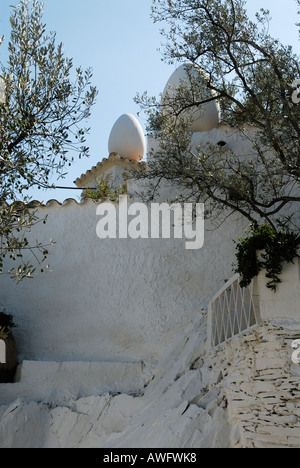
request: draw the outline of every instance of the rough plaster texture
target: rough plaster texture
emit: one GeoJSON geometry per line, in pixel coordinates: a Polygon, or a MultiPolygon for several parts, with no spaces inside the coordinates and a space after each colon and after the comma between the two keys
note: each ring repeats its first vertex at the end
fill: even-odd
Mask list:
{"type": "Polygon", "coordinates": [[[265,272],[262,271],[257,278],[257,289],[259,300],[260,315],[263,320],[268,321],[275,319],[290,319],[299,320],[300,288],[299,289],[300,278],[300,251],[298,252],[299,258],[295,258],[292,263],[283,262],[282,267],[282,271],[280,276],[281,282],[277,286],[276,294],[270,289],[265,287],[266,283],[268,280],[265,276],[265,272]]]}
{"type": "MultiPolygon", "coordinates": [[[[246,223],[238,217],[231,218],[216,231],[206,222],[204,247],[197,251],[184,250],[184,240],[111,239],[101,240],[96,236],[96,204],[89,199],[79,203],[68,199],[63,205],[53,201],[38,209],[39,215],[48,217],[46,225],[36,225],[30,236],[46,243],[52,238],[56,243],[49,250],[50,271],[15,287],[8,279],[1,277],[0,305],[13,315],[18,327],[15,332],[21,365],[18,383],[0,385],[0,447],[165,447],[169,448],[228,447],[300,447],[299,400],[299,366],[291,362],[291,342],[299,337],[300,323],[294,297],[299,297],[299,263],[288,284],[294,300],[286,300],[291,294],[284,288],[282,301],[276,303],[276,322],[272,314],[274,301],[265,294],[262,324],[213,350],[206,347],[206,306],[214,295],[232,275],[235,236],[246,223]]],[[[241,144],[239,136],[221,127],[210,132],[211,142],[217,143],[221,138],[244,154],[249,154],[249,148],[241,144]]],[[[208,134],[195,134],[195,143],[204,142],[208,134]]]]}
{"type": "Polygon", "coordinates": [[[233,240],[238,225],[244,224],[239,218],[224,225],[222,231],[211,231],[207,222],[204,247],[199,250],[185,250],[185,239],[99,239],[96,234],[96,203],[89,199],[79,203],[69,199],[62,204],[52,201],[45,206],[37,205],[38,215],[42,218],[47,216],[47,225],[37,224],[30,234],[31,239],[38,239],[46,244],[53,238],[55,244],[49,248],[50,271],[45,274],[38,274],[33,281],[24,281],[16,287],[8,278],[1,277],[0,305],[13,315],[18,327],[15,331],[20,363],[18,382],[0,387],[0,447],[7,447],[154,447],[217,446],[228,445],[226,409],[222,407],[222,397],[213,393],[201,399],[210,380],[215,381],[208,370],[192,369],[192,364],[198,357],[200,347],[204,346],[206,330],[204,324],[196,326],[213,292],[217,291],[231,275],[234,256],[233,240]]]}
{"type": "Polygon", "coordinates": [[[65,394],[61,393],[58,401],[53,394],[42,401],[27,397],[26,402],[21,397],[10,404],[0,406],[0,448],[7,448],[95,448],[102,447],[106,448],[119,447],[130,448],[157,447],[180,448],[191,447],[229,447],[230,428],[227,421],[226,401],[219,389],[213,390],[219,379],[220,372],[212,370],[203,363],[205,332],[205,316],[203,319],[183,330],[177,340],[168,350],[156,368],[152,380],[141,394],[102,394],[96,393],[90,396],[77,399],[71,396],[66,387],[65,394]]]}
{"type": "MultiPolygon", "coordinates": [[[[220,123],[217,127],[212,129],[209,131],[200,131],[193,133],[191,145],[195,147],[207,147],[208,144],[211,147],[215,146],[216,150],[223,151],[231,150],[236,156],[243,158],[255,158],[255,153],[253,147],[254,138],[253,133],[253,129],[245,129],[244,133],[242,133],[237,130],[230,127],[225,123],[220,123]],[[227,144],[223,148],[217,145],[221,141],[227,144]]],[[[147,144],[148,148],[147,160],[151,161],[159,146],[159,140],[152,136],[148,136],[147,144]]]]}
{"type": "MultiPolygon", "coordinates": [[[[262,323],[214,349],[209,349],[206,344],[207,320],[205,309],[197,310],[197,319],[182,320],[181,325],[178,316],[176,328],[154,353],[153,347],[164,335],[160,326],[155,329],[161,331],[156,342],[151,330],[147,331],[153,340],[152,344],[136,340],[130,348],[136,357],[143,353],[149,359],[144,362],[126,362],[124,355],[128,352],[125,345],[119,360],[107,343],[100,349],[112,352],[110,362],[23,362],[17,383],[0,385],[0,448],[32,447],[37,448],[59,447],[150,448],[201,448],[206,447],[239,448],[300,447],[299,383],[300,367],[292,362],[292,342],[300,337],[300,321],[294,309],[294,301],[286,301],[282,314],[283,319],[272,320],[270,309],[262,323]]],[[[286,297],[287,292],[299,282],[298,263],[286,267],[280,294],[286,297]]],[[[30,350],[42,350],[42,343],[34,341],[23,341],[30,350]]],[[[88,356],[88,346],[77,341],[77,351],[88,356]]],[[[51,312],[49,307],[47,314],[42,316],[51,331],[51,312]]],[[[44,334],[45,350],[50,354],[50,342],[44,334]]],[[[125,334],[123,343],[130,340],[129,331],[124,327],[125,334]]],[[[144,320],[151,329],[148,315],[142,315],[144,320]]],[[[68,348],[62,341],[63,350],[58,350],[65,355],[68,348]]],[[[72,316],[65,313],[64,318],[71,321],[72,316]]],[[[90,313],[87,320],[92,320],[94,312],[90,313]]],[[[120,343],[120,337],[116,336],[116,343],[120,343]]]]}
{"type": "Polygon", "coordinates": [[[4,385],[0,386],[0,404],[7,404],[11,403],[21,397],[25,401],[53,401],[57,404],[71,398],[76,399],[96,394],[110,393],[138,393],[144,388],[151,378],[153,374],[147,374],[148,369],[140,362],[133,363],[117,362],[57,362],[35,361],[24,361],[18,366],[14,383],[4,385]]]}
{"type": "MultiPolygon", "coordinates": [[[[143,390],[137,393],[97,392],[85,397],[76,396],[69,391],[68,383],[60,389],[60,393],[45,394],[43,399],[37,397],[32,385],[24,400],[22,396],[10,403],[4,403],[4,389],[0,398],[0,448],[205,448],[295,448],[300,446],[300,392],[299,387],[300,367],[291,361],[291,342],[299,336],[300,321],[267,322],[232,339],[218,348],[207,350],[205,346],[206,317],[204,313],[202,318],[183,330],[153,371],[153,378],[143,390]]],[[[8,398],[11,386],[5,386],[8,398]]]]}
{"type": "Polygon", "coordinates": [[[213,292],[217,291],[231,275],[234,258],[234,245],[233,240],[237,227],[231,220],[218,231],[210,231],[207,222],[204,247],[199,250],[185,250],[185,239],[99,239],[96,234],[96,226],[99,219],[96,215],[96,203],[89,199],[80,204],[71,200],[60,206],[56,201],[39,209],[42,217],[47,215],[47,225],[38,224],[30,236],[46,243],[52,239],[56,242],[49,250],[50,271],[36,275],[35,281],[25,280],[16,287],[9,278],[1,277],[0,305],[13,315],[18,327],[15,331],[20,360],[81,361],[108,361],[131,362],[146,360],[157,362],[183,327],[195,319],[206,306],[213,292]]]}

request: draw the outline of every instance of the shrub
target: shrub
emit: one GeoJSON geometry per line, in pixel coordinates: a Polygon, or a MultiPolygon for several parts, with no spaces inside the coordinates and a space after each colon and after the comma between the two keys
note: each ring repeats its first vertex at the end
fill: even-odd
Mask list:
{"type": "Polygon", "coordinates": [[[254,277],[256,277],[262,269],[266,269],[266,278],[268,278],[267,287],[276,292],[278,283],[281,283],[280,275],[282,270],[284,260],[289,263],[293,262],[295,258],[299,256],[297,250],[300,244],[300,236],[294,232],[288,229],[284,229],[279,232],[267,223],[260,226],[256,223],[253,223],[250,228],[250,234],[245,238],[239,238],[239,243],[237,243],[237,251],[236,255],[237,261],[237,267],[235,271],[241,275],[241,287],[245,287],[249,285],[254,277]],[[259,256],[258,251],[262,251],[259,256]]]}

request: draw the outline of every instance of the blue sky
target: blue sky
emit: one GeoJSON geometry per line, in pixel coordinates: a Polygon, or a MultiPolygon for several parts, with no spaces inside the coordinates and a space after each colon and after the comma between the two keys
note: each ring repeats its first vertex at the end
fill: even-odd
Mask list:
{"type": "MultiPolygon", "coordinates": [[[[93,67],[93,82],[99,90],[99,95],[90,120],[91,131],[87,143],[90,147],[91,158],[80,161],[76,160],[65,179],[60,181],[58,185],[74,186],[73,181],[84,172],[108,155],[107,145],[110,132],[116,120],[124,113],[130,113],[136,116],[139,110],[133,99],[136,94],[146,91],[151,95],[158,97],[175,68],[162,62],[158,49],[163,41],[158,29],[163,25],[153,24],[150,16],[152,0],[45,0],[44,21],[47,25],[48,31],[56,31],[57,41],[63,43],[65,55],[73,58],[75,66],[93,67]]],[[[261,8],[270,9],[272,18],[270,32],[284,43],[293,45],[295,52],[300,53],[300,45],[297,28],[293,25],[298,21],[296,1],[292,0],[248,0],[248,10],[251,17],[261,8]]],[[[75,191],[52,190],[47,192],[34,190],[32,194],[33,198],[46,201],[52,198],[62,201],[69,197],[76,198],[79,194],[75,191]]],[[[0,0],[0,35],[9,36],[9,27],[10,5],[17,3],[13,0],[0,0]]],[[[144,130],[146,122],[142,114],[139,120],[144,130]]],[[[4,58],[5,49],[0,50],[0,61],[4,58]]]]}

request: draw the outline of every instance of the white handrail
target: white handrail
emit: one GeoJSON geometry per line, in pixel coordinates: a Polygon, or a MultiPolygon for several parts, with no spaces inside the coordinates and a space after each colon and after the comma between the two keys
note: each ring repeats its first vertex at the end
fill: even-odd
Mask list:
{"type": "Polygon", "coordinates": [[[240,285],[240,277],[237,273],[225,284],[213,298],[208,307],[208,347],[215,347],[230,339],[234,336],[249,329],[260,322],[259,313],[259,307],[258,296],[255,292],[255,280],[248,287],[242,288],[240,285]]]}

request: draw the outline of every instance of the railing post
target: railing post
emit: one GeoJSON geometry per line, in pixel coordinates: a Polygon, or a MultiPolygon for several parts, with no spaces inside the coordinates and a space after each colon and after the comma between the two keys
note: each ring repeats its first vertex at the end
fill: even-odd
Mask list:
{"type": "Polygon", "coordinates": [[[213,346],[212,343],[212,303],[209,303],[208,307],[207,322],[207,332],[206,349],[208,350],[213,346]]]}

